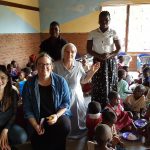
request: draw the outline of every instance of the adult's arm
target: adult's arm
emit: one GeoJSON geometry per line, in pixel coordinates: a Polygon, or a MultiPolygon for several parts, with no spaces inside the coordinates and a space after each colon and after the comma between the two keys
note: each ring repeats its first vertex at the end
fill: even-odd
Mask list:
{"type": "Polygon", "coordinates": [[[28,82],[30,81],[27,81],[24,86],[23,91],[22,97],[23,99],[23,105],[24,117],[28,120],[30,124],[36,131],[39,135],[43,134],[44,132],[43,128],[42,127],[38,121],[36,119],[33,112],[32,101],[31,88],[28,82]]]}
{"type": "Polygon", "coordinates": [[[56,123],[59,117],[60,117],[65,113],[67,109],[70,109],[70,93],[68,85],[65,79],[61,78],[61,83],[58,84],[61,85],[61,89],[64,90],[59,94],[63,94],[59,96],[63,99],[62,100],[61,105],[58,107],[56,113],[47,117],[48,120],[47,121],[48,124],[51,125],[56,123]]]}
{"type": "Polygon", "coordinates": [[[63,78],[62,77],[61,81],[60,85],[61,83],[61,87],[63,90],[61,94],[62,94],[62,102],[58,109],[59,112],[59,109],[64,109],[62,108],[70,109],[70,92],[67,81],[63,78]]]}
{"type": "Polygon", "coordinates": [[[9,129],[14,123],[16,118],[17,110],[17,102],[19,99],[18,93],[13,89],[12,88],[11,99],[12,97],[12,102],[13,112],[11,117],[7,123],[5,127],[7,129],[9,129]]]}
{"type": "Polygon", "coordinates": [[[121,48],[120,41],[118,40],[114,40],[114,42],[116,50],[112,51],[112,53],[110,53],[110,58],[115,56],[118,55],[119,52],[121,48]]]}
{"type": "Polygon", "coordinates": [[[24,117],[27,119],[31,118],[35,118],[33,111],[32,102],[31,98],[32,99],[33,98],[31,94],[31,88],[29,84],[30,81],[28,81],[24,84],[23,93],[22,91],[23,105],[24,117]]]}
{"type": "Polygon", "coordinates": [[[98,70],[100,67],[100,62],[98,62],[94,64],[90,67],[92,68],[86,73],[85,79],[84,77],[81,81],[82,84],[86,84],[86,83],[90,82],[93,76],[98,70]]]}
{"type": "Polygon", "coordinates": [[[129,94],[133,94],[133,91],[129,89],[129,86],[127,82],[125,83],[124,83],[123,87],[122,87],[124,91],[124,93],[129,94]]]}

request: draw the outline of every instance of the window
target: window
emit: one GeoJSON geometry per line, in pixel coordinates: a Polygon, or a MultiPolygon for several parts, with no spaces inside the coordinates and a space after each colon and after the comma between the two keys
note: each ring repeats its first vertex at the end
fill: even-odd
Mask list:
{"type": "Polygon", "coordinates": [[[128,46],[128,51],[136,52],[141,51],[146,52],[150,51],[150,41],[149,37],[150,33],[150,5],[136,5],[134,6],[130,6],[130,12],[129,25],[129,29],[128,46]]]}
{"type": "Polygon", "coordinates": [[[111,28],[116,30],[118,34],[120,41],[121,41],[122,51],[131,52],[150,52],[150,42],[149,38],[150,30],[150,4],[143,4],[141,5],[128,5],[129,9],[129,14],[127,11],[127,5],[121,6],[106,6],[102,7],[102,10],[106,10],[110,12],[111,16],[111,21],[110,26],[111,28]],[[125,20],[127,20],[127,18],[129,18],[129,22],[125,20]],[[126,34],[126,30],[127,28],[127,32],[126,34]]]}

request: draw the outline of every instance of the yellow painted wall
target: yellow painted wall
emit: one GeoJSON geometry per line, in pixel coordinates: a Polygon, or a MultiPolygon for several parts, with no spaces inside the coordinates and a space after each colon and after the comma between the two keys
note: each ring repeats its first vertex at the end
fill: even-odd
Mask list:
{"type": "Polygon", "coordinates": [[[39,11],[35,11],[24,9],[13,7],[9,7],[10,10],[16,13],[16,15],[20,17],[23,21],[29,24],[39,32],[40,32],[40,24],[39,11]]]}
{"type": "Polygon", "coordinates": [[[62,24],[61,24],[60,28],[61,26],[61,32],[66,33],[75,33],[73,32],[77,33],[88,32],[98,27],[99,26],[98,23],[98,19],[99,11],[94,11],[96,12],[93,12],[85,16],[80,17],[69,22],[62,24]]]}
{"type": "MultiPolygon", "coordinates": [[[[94,11],[96,12],[93,12],[85,16],[80,17],[70,21],[63,24],[60,24],[60,29],[62,33],[83,33],[88,32],[98,27],[99,26],[98,23],[98,19],[99,11],[94,11]]],[[[47,30],[43,33],[47,33],[50,31],[48,30],[47,30]]]]}
{"type": "Polygon", "coordinates": [[[39,0],[3,0],[6,1],[16,3],[26,5],[35,7],[39,7],[39,0]]]}
{"type": "MultiPolygon", "coordinates": [[[[6,18],[2,17],[1,16],[1,21],[3,18],[4,22],[6,19],[6,24],[2,24],[0,27],[1,27],[1,29],[0,33],[7,33],[7,31],[11,32],[12,33],[40,33],[40,13],[41,12],[37,11],[26,9],[16,7],[6,6],[0,6],[2,7],[1,12],[5,14],[6,18]],[[9,23],[12,18],[12,21],[16,20],[18,27],[17,29],[16,26],[10,28],[10,24],[9,23]],[[6,30],[2,30],[3,27],[6,30]],[[10,20],[9,18],[10,16],[10,20]],[[8,31],[7,29],[8,27],[8,31]]],[[[26,5],[36,7],[40,8],[39,7],[39,0],[4,0],[8,2],[12,2],[14,3],[26,5]]]]}

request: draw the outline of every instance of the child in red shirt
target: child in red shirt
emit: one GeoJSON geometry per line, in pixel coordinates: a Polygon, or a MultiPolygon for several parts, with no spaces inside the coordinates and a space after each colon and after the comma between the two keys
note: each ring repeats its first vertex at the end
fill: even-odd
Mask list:
{"type": "Polygon", "coordinates": [[[93,140],[95,128],[102,120],[101,115],[100,111],[101,113],[101,106],[99,102],[93,101],[89,103],[87,112],[86,121],[86,126],[88,129],[88,136],[89,140],[93,140]]]}

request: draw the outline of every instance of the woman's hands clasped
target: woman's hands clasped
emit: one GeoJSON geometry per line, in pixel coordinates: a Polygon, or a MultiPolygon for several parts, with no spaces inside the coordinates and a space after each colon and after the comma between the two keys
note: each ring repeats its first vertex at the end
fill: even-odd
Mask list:
{"type": "Polygon", "coordinates": [[[54,114],[49,116],[45,118],[43,118],[41,119],[40,124],[38,124],[34,127],[38,135],[43,135],[45,133],[45,129],[44,128],[43,123],[46,121],[48,125],[52,125],[56,123],[58,119],[58,118],[57,114],[54,114]]]}

